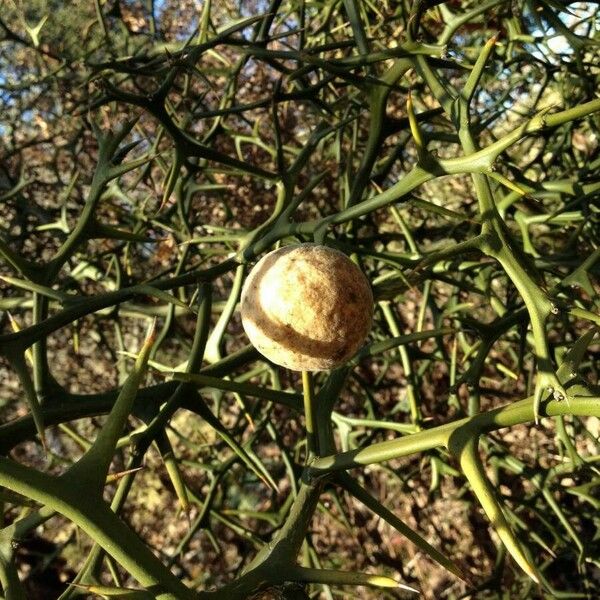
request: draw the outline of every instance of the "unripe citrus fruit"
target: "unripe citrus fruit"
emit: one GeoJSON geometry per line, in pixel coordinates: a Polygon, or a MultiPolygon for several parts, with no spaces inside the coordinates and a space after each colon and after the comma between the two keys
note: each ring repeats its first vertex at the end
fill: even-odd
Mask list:
{"type": "Polygon", "coordinates": [[[241,296],[242,324],[250,340],[259,352],[276,364],[295,370],[315,371],[332,369],[346,362],[363,343],[371,328],[373,312],[373,297],[369,283],[362,271],[343,253],[325,246],[313,244],[303,244],[283,247],[264,256],[253,268],[246,279],[241,296]]]}

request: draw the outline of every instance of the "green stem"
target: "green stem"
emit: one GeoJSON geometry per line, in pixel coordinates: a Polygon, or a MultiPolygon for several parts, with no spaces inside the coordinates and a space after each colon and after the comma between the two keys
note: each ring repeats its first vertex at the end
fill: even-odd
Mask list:
{"type": "Polygon", "coordinates": [[[309,371],[302,371],[303,396],[304,404],[304,408],[307,438],[307,461],[310,461],[315,454],[318,454],[318,439],[316,433],[316,426],[314,410],[314,393],[312,375],[309,371]]]}
{"type": "Polygon", "coordinates": [[[118,518],[104,502],[82,495],[76,486],[66,486],[59,480],[16,463],[9,459],[0,457],[0,484],[11,490],[48,506],[61,513],[80,527],[112,556],[145,587],[155,593],[157,600],[173,600],[192,599],[198,597],[180,582],[178,578],[171,574],[146,546],[143,541],[118,518]]]}
{"type": "MultiPolygon", "coordinates": [[[[317,477],[331,472],[350,469],[365,465],[384,462],[393,459],[447,446],[449,438],[457,429],[468,425],[471,431],[480,434],[534,421],[534,399],[531,397],[526,399],[495,409],[403,437],[374,444],[366,448],[358,449],[315,459],[308,469],[310,475],[317,477]]],[[[593,416],[600,417],[600,399],[593,397],[573,397],[568,402],[551,400],[544,406],[544,416],[553,416],[570,414],[580,416],[593,416]]]]}

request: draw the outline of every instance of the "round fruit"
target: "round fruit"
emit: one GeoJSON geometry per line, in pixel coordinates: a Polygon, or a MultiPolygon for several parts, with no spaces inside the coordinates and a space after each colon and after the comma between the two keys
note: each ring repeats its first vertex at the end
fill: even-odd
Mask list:
{"type": "Polygon", "coordinates": [[[283,247],[264,256],[249,273],[241,293],[241,306],[242,324],[250,340],[260,353],[276,364],[295,370],[315,371],[332,369],[346,362],[364,342],[371,328],[373,312],[373,297],[369,283],[360,269],[343,253],[325,246],[313,244],[303,244],[283,247]]]}

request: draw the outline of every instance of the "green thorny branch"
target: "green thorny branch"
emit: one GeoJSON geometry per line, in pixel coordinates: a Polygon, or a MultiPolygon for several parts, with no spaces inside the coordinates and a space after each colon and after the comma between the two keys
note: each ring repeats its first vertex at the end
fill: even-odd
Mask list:
{"type": "Polygon", "coordinates": [[[485,67],[496,43],[496,38],[492,38],[482,50],[461,92],[451,91],[440,79],[423,56],[417,58],[419,71],[440,103],[454,122],[462,148],[466,153],[464,159],[487,156],[490,160],[482,171],[472,171],[473,182],[478,200],[481,219],[481,234],[475,246],[499,262],[520,293],[529,314],[533,337],[538,371],[534,396],[534,419],[538,422],[539,409],[542,399],[552,396],[558,400],[568,400],[569,396],[557,376],[552,361],[546,328],[550,316],[559,314],[560,310],[557,301],[552,299],[539,274],[513,238],[499,212],[488,177],[498,177],[493,173],[494,163],[498,156],[512,144],[522,140],[525,135],[541,130],[546,127],[554,127],[600,110],[600,99],[591,101],[586,104],[548,116],[545,110],[484,150],[479,149],[474,135],[470,111],[472,99],[485,67]]]}
{"type": "MultiPolygon", "coordinates": [[[[19,377],[32,415],[0,426],[0,447],[5,454],[37,431],[43,444],[45,427],[108,412],[108,418],[93,444],[61,476],[52,476],[0,457],[0,485],[37,503],[0,533],[0,580],[6,599],[24,598],[11,543],[58,512],[85,531],[96,544],[75,583],[88,591],[129,597],[242,599],[269,587],[294,582],[301,584],[398,586],[390,577],[317,568],[308,533],[322,494],[340,487],[416,545],[422,552],[461,579],[466,577],[455,563],[397,517],[345,471],[442,448],[452,456],[509,553],[532,580],[551,588],[512,529],[516,519],[494,490],[479,452],[492,432],[549,417],[600,416],[600,398],[575,377],[588,347],[595,339],[598,316],[561,298],[563,287],[574,281],[594,296],[588,273],[598,261],[598,250],[554,288],[549,288],[504,221],[508,201],[492,185],[497,181],[519,197],[536,189],[498,173],[495,165],[511,146],[600,111],[598,98],[561,111],[538,113],[485,147],[480,146],[485,129],[473,103],[496,43],[495,37],[480,50],[460,92],[441,73],[442,69],[464,70],[464,66],[444,58],[446,45],[460,27],[504,2],[493,0],[447,20],[436,45],[419,42],[418,33],[431,3],[416,2],[405,23],[406,38],[393,49],[373,50],[375,40],[366,29],[366,12],[360,2],[343,0],[343,15],[353,35],[347,43],[312,47],[306,44],[306,26],[300,26],[300,49],[271,50],[269,33],[283,2],[273,0],[265,15],[250,17],[211,35],[211,2],[204,3],[196,38],[176,50],[95,63],[102,91],[88,106],[93,109],[116,101],[137,106],[157,123],[159,133],[151,151],[124,163],[140,140],[126,142],[138,124],[135,118],[106,133],[91,121],[98,144],[98,161],[78,220],[51,259],[42,266],[23,257],[0,237],[0,255],[18,276],[4,277],[5,282],[32,295],[32,325],[0,337],[0,350],[19,377]],[[351,250],[395,266],[396,275],[374,286],[379,300],[393,300],[403,288],[428,281],[437,265],[477,251],[498,261],[525,304],[490,324],[475,327],[482,342],[466,378],[477,381],[492,345],[513,326],[530,324],[538,372],[532,397],[429,428],[419,409],[416,386],[411,383],[412,426],[369,418],[355,421],[370,427],[401,431],[403,436],[337,453],[336,434],[351,427],[352,419],[333,410],[356,362],[323,377],[319,388],[310,374],[303,374],[303,394],[282,390],[277,374],[264,377],[264,369],[238,372],[259,358],[250,346],[230,355],[223,352],[227,327],[233,319],[246,264],[280,241],[293,237],[335,243],[326,237],[334,227],[357,223],[377,210],[413,200],[418,187],[444,176],[470,174],[478,203],[477,234],[460,244],[422,254],[405,223],[397,218],[413,254],[400,259],[365,250],[353,227],[348,229],[351,250]],[[84,397],[68,393],[51,378],[46,341],[51,334],[85,316],[108,310],[122,310],[136,298],[150,296],[166,304],[168,319],[178,311],[197,313],[195,334],[187,362],[171,381],[141,388],[147,365],[161,366],[153,359],[155,332],[143,344],[132,371],[119,390],[84,397]],[[146,171],[154,160],[165,174],[161,211],[174,194],[181,241],[188,243],[175,272],[87,297],[59,291],[60,276],[90,239],[109,239],[142,244],[156,241],[134,232],[119,230],[98,221],[99,205],[109,192],[125,195],[111,184],[135,169],[146,171]],[[183,511],[193,502],[200,509],[186,542],[214,516],[260,550],[236,580],[215,591],[196,592],[184,585],[118,516],[151,444],[157,445],[183,511]],[[192,190],[187,196],[183,186],[195,173],[212,170],[276,182],[277,199],[269,218],[254,229],[223,234],[232,256],[210,266],[186,263],[196,242],[190,219],[192,190]],[[292,489],[267,543],[212,507],[227,471],[239,463],[276,491],[278,486],[254,448],[263,434],[278,442],[292,489]],[[232,452],[230,459],[211,467],[211,484],[204,498],[185,479],[166,432],[174,413],[182,408],[199,415],[232,452]],[[325,217],[300,222],[296,212],[327,177],[327,169],[311,173],[311,158],[328,140],[338,140],[367,114],[368,128],[364,151],[340,177],[345,194],[340,207],[325,217]],[[200,142],[189,132],[171,92],[185,93],[202,57],[223,47],[236,48],[242,56],[233,67],[219,109],[199,112],[213,124],[200,142]],[[232,156],[210,146],[226,129],[225,118],[259,108],[269,108],[273,123],[275,171],[232,156]],[[407,118],[395,120],[389,116],[390,101],[415,69],[452,124],[463,155],[440,159],[427,146],[440,133],[431,128],[439,109],[416,114],[412,94],[407,92],[407,118]],[[395,162],[380,163],[380,151],[391,132],[409,132],[416,148],[417,164],[394,184],[372,194],[370,184],[395,162]],[[246,105],[236,104],[237,78],[251,59],[263,61],[281,77],[272,96],[246,105]],[[306,100],[320,117],[301,149],[291,149],[282,141],[280,108],[295,100],[306,100]],[[294,462],[268,418],[274,405],[305,415],[306,433],[303,464],[294,462]],[[554,366],[548,339],[548,319],[569,314],[595,324],[554,366]],[[242,442],[221,422],[204,396],[233,393],[255,430],[242,442]],[[100,586],[99,568],[104,558],[116,561],[143,586],[144,591],[100,586]],[[357,89],[365,102],[333,119],[336,101],[329,104],[319,96],[337,81],[357,89]],[[129,444],[133,452],[110,505],[103,498],[115,451],[129,444]],[[210,334],[214,281],[235,270],[232,292],[210,334]],[[149,93],[127,85],[129,75],[150,76],[159,73],[162,83],[149,93]],[[320,51],[356,48],[357,54],[337,60],[319,58],[320,51]],[[159,142],[165,133],[173,141],[172,164],[166,163],[159,142]],[[246,405],[247,398],[255,398],[265,411],[254,424],[246,405]],[[132,433],[124,433],[128,415],[135,415],[145,425],[132,433]],[[194,286],[197,305],[181,300],[184,286],[194,286]],[[249,39],[238,34],[252,26],[249,39]],[[378,77],[377,65],[387,65],[378,77]],[[248,382],[258,376],[262,384],[248,382]]],[[[439,327],[402,336],[389,304],[380,305],[394,337],[365,346],[358,359],[398,349],[405,372],[411,369],[409,347],[426,339],[440,340],[456,329],[439,327]]],[[[564,430],[561,440],[576,464],[584,465],[564,430]]],[[[95,4],[103,37],[110,38],[100,1],[95,4]]],[[[563,516],[561,520],[583,553],[584,546],[563,516]]],[[[512,20],[508,23],[512,46],[520,36],[512,20]]],[[[62,597],[79,593],[75,584],[62,597]]],[[[304,4],[298,19],[306,25],[304,4]]],[[[447,209],[444,217],[458,217],[447,209]]]]}

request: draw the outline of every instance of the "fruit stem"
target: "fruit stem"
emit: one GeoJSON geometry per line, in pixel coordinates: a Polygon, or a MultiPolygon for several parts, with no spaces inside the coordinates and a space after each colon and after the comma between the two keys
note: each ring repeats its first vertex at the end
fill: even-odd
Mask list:
{"type": "Polygon", "coordinates": [[[307,439],[307,461],[313,458],[317,453],[317,438],[315,430],[314,407],[314,390],[312,378],[312,372],[304,370],[302,372],[302,378],[304,405],[307,439]]]}

